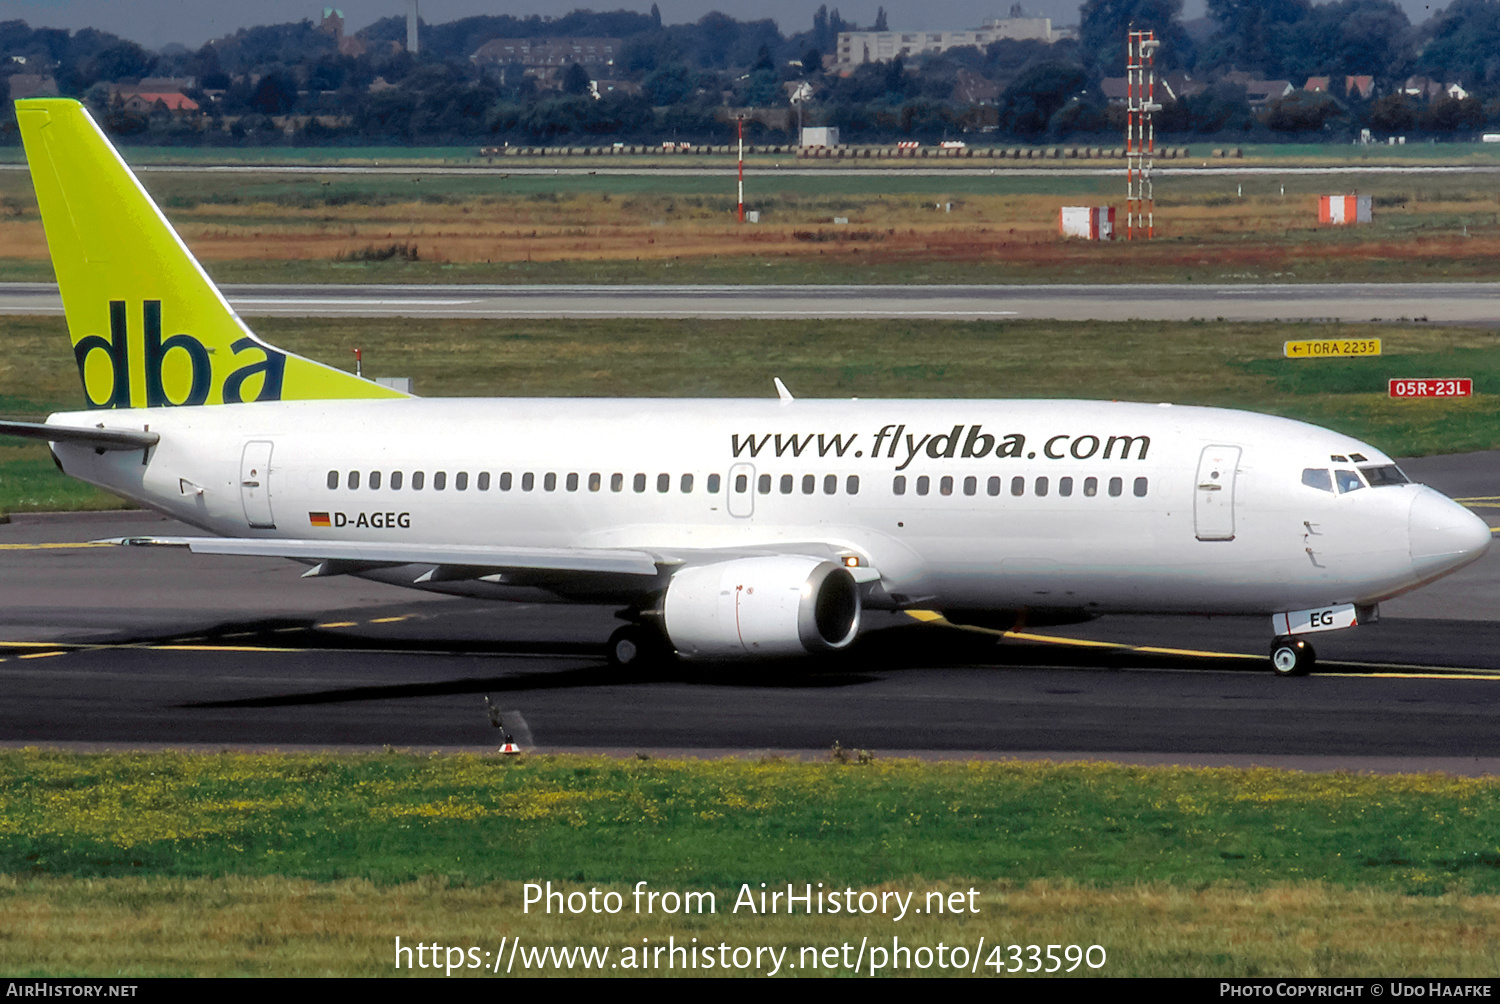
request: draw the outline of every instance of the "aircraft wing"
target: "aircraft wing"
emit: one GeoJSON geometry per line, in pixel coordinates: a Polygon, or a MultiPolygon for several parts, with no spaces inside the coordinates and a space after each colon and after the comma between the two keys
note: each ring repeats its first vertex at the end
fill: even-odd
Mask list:
{"type": "Polygon", "coordinates": [[[657,557],[642,551],[615,549],[507,547],[479,545],[447,545],[294,539],[195,537],[123,537],[100,541],[133,546],[185,546],[195,553],[274,557],[319,562],[307,576],[338,574],[370,567],[415,564],[467,570],[491,569],[497,573],[514,569],[610,573],[654,577],[661,571],[657,557]]]}
{"type": "MultiPolygon", "coordinates": [[[[287,558],[313,565],[303,577],[319,577],[412,566],[411,585],[478,580],[507,585],[535,585],[564,595],[615,596],[639,595],[662,587],[666,577],[681,566],[770,553],[794,553],[840,560],[826,544],[783,545],[772,549],[663,551],[623,548],[556,548],[297,539],[139,536],[96,541],[131,546],[188,547],[193,553],[287,558]]],[[[879,573],[866,565],[848,569],[858,583],[878,581],[879,573]]]]}

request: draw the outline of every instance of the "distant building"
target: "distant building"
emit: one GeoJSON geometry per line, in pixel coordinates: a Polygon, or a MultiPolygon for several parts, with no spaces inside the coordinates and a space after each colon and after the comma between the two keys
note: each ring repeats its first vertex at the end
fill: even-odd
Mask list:
{"type": "Polygon", "coordinates": [[[191,114],[199,111],[199,104],[180,93],[139,93],[122,94],[124,110],[140,114],[150,114],[157,111],[164,111],[179,115],[191,114]]]}
{"type": "Polygon", "coordinates": [[[1412,76],[1405,81],[1401,88],[1401,93],[1430,101],[1442,96],[1463,100],[1469,97],[1470,93],[1458,82],[1440,83],[1433,79],[1421,76],[1412,76]]]}
{"type": "Polygon", "coordinates": [[[357,58],[366,54],[369,44],[361,38],[344,34],[345,19],[341,9],[326,6],[322,11],[322,20],[319,26],[320,31],[334,38],[338,52],[342,55],[357,58]]]}
{"type": "Polygon", "coordinates": [[[1266,80],[1260,79],[1249,73],[1241,71],[1233,71],[1223,75],[1221,79],[1225,82],[1241,85],[1246,88],[1248,105],[1253,108],[1264,108],[1275,100],[1291,93],[1295,88],[1288,80],[1266,80]]]}
{"type": "Polygon", "coordinates": [[[951,95],[951,101],[968,104],[991,105],[997,103],[1001,92],[999,84],[991,81],[976,72],[964,68],[957,71],[954,90],[951,95]]]}
{"type": "Polygon", "coordinates": [[[939,53],[958,47],[982,46],[1004,39],[1043,41],[1049,43],[1076,36],[1076,29],[1054,29],[1049,18],[1014,18],[988,19],[980,28],[962,31],[897,32],[852,31],[839,33],[835,69],[846,70],[863,63],[882,62],[919,55],[939,53]]]}
{"type": "Polygon", "coordinates": [[[1424,76],[1411,76],[1402,85],[1401,92],[1407,95],[1421,98],[1425,100],[1431,100],[1444,92],[1442,84],[1424,76]]]}
{"type": "Polygon", "coordinates": [[[1252,108],[1261,108],[1269,105],[1274,101],[1291,93],[1296,90],[1288,80],[1257,80],[1245,83],[1248,104],[1252,108]]]}
{"type": "Polygon", "coordinates": [[[318,29],[336,39],[343,36],[345,18],[341,9],[325,6],[322,10],[322,19],[318,29]]]}
{"type": "MultiPolygon", "coordinates": [[[[1346,94],[1368,100],[1374,92],[1374,77],[1369,75],[1346,75],[1344,79],[1344,88],[1346,94]]],[[[1332,78],[1328,76],[1310,76],[1303,87],[1304,91],[1326,93],[1330,91],[1332,78]]]]}

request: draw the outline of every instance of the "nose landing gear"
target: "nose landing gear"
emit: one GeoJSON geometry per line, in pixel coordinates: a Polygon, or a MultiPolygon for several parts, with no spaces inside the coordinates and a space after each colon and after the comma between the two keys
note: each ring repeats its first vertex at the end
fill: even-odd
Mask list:
{"type": "Polygon", "coordinates": [[[1312,670],[1316,661],[1316,656],[1312,646],[1303,638],[1285,636],[1276,638],[1271,645],[1270,654],[1271,667],[1274,674],[1281,677],[1299,677],[1308,675],[1312,670]]]}

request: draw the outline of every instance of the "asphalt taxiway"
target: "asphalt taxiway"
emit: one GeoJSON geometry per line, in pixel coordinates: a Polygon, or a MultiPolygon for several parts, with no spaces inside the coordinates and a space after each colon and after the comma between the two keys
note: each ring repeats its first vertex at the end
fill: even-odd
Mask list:
{"type": "MultiPolygon", "coordinates": [[[[179,550],[90,545],[96,538],[180,530],[152,513],[107,513],[14,518],[0,533],[0,743],[104,746],[492,748],[497,740],[482,699],[492,697],[517,739],[530,748],[684,751],[827,750],[834,742],[888,753],[1086,756],[1141,762],[1282,764],[1303,767],[1500,772],[1500,548],[1448,579],[1384,605],[1380,624],[1318,636],[1319,673],[1305,680],[1277,680],[1265,667],[1265,618],[1104,618],[1082,626],[996,633],[923,624],[901,615],[875,615],[858,648],[839,659],[777,666],[676,667],[628,677],[609,670],[601,646],[616,623],[609,608],[498,604],[429,595],[350,578],[300,579],[301,566],[279,560],[192,555],[179,550]]],[[[1408,471],[1500,522],[1500,453],[1409,460],[1408,471]]]]}

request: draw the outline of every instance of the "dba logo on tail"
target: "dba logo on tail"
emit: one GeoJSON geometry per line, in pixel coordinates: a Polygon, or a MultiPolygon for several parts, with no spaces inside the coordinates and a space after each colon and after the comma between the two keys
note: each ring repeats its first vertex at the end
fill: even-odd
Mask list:
{"type": "MultiPolygon", "coordinates": [[[[142,347],[140,357],[147,407],[203,405],[207,403],[281,400],[286,355],[245,335],[229,345],[238,363],[241,353],[257,353],[223,377],[216,402],[209,402],[215,384],[211,351],[198,337],[182,332],[163,339],[162,301],[146,300],[141,303],[142,347]],[[250,397],[246,398],[246,382],[257,376],[262,378],[250,397]]],[[[132,408],[132,377],[135,352],[130,337],[125,300],[109,301],[110,338],[95,334],[79,337],[73,348],[89,408],[132,408]]]]}

